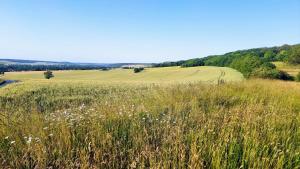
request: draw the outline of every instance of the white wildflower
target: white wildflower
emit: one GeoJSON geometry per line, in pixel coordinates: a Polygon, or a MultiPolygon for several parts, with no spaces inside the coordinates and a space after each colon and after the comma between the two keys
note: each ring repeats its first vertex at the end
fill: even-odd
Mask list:
{"type": "Polygon", "coordinates": [[[36,142],[40,142],[40,140],[37,136],[35,139],[36,142]]]}
{"type": "Polygon", "coordinates": [[[30,144],[32,140],[32,137],[28,137],[27,144],[30,144]]]}

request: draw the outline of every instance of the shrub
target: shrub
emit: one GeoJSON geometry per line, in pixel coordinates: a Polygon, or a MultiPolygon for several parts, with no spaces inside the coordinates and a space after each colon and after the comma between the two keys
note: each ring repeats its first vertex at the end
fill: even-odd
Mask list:
{"type": "Polygon", "coordinates": [[[288,74],[287,72],[283,71],[279,71],[279,74],[278,79],[285,80],[289,80],[290,81],[294,80],[294,77],[288,74]]]}
{"type": "Polygon", "coordinates": [[[105,67],[100,69],[102,71],[108,71],[112,68],[105,67]]]}
{"type": "Polygon", "coordinates": [[[261,67],[256,69],[252,72],[251,76],[254,77],[262,78],[267,79],[276,79],[278,78],[280,73],[279,72],[278,70],[274,69],[272,69],[264,67],[261,67]]]}
{"type": "Polygon", "coordinates": [[[267,79],[272,79],[289,80],[293,80],[293,77],[287,73],[286,72],[275,69],[274,69],[267,67],[261,67],[256,69],[252,72],[251,76],[254,77],[262,78],[267,79]]]}
{"type": "Polygon", "coordinates": [[[138,73],[144,70],[144,68],[140,67],[142,68],[134,68],[134,73],[138,73]]]}
{"type": "Polygon", "coordinates": [[[44,75],[45,79],[49,79],[54,77],[53,73],[51,72],[53,71],[46,70],[48,71],[44,72],[44,75]]]}

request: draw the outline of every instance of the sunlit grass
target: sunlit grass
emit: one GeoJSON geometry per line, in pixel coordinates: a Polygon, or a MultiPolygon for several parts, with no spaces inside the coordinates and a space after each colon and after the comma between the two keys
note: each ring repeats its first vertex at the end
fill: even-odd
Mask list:
{"type": "Polygon", "coordinates": [[[59,81],[31,80],[13,84],[0,89],[0,161],[1,168],[45,168],[49,167],[58,168],[148,168],[293,168],[300,168],[300,83],[260,80],[252,80],[236,83],[219,85],[199,84],[176,84],[170,85],[148,84],[104,84],[100,82],[78,81],[59,81]]]}
{"type": "MultiPolygon", "coordinates": [[[[139,73],[134,73],[132,69],[114,69],[109,71],[91,70],[53,71],[55,77],[51,81],[62,80],[72,80],[70,81],[79,80],[86,80],[95,82],[112,83],[186,83],[202,81],[203,82],[215,83],[220,76],[221,72],[225,73],[225,77],[221,77],[226,81],[241,81],[244,79],[242,74],[235,70],[230,68],[222,67],[203,66],[201,67],[196,67],[184,68],[176,67],[154,68],[147,68],[143,71],[139,73]]],[[[39,71],[33,71],[29,72],[10,72],[6,73],[5,78],[9,79],[18,80],[40,80],[44,79],[43,72],[39,71]]]]}
{"type": "Polygon", "coordinates": [[[273,62],[273,64],[275,64],[277,68],[278,69],[284,71],[293,76],[296,76],[300,71],[300,65],[292,65],[282,62],[273,62]]]}

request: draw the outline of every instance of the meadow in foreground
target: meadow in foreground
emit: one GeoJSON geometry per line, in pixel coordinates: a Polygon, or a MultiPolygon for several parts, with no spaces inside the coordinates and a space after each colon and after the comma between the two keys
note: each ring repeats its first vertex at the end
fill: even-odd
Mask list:
{"type": "Polygon", "coordinates": [[[68,80],[64,83],[52,81],[47,83],[28,81],[10,85],[0,89],[0,161],[1,168],[91,168],[300,168],[300,84],[289,82],[258,80],[250,80],[245,82],[217,85],[200,84],[156,85],[147,84],[139,85],[107,85],[82,81],[72,82],[68,80]]]}

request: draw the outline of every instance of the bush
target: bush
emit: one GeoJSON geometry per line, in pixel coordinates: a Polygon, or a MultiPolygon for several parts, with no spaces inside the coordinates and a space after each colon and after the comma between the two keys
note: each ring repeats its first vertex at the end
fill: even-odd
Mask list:
{"type": "Polygon", "coordinates": [[[298,82],[300,82],[300,71],[296,76],[295,80],[298,82]]]}
{"type": "Polygon", "coordinates": [[[140,67],[142,68],[134,68],[134,73],[138,73],[144,70],[144,68],[140,67]]]}
{"type": "Polygon", "coordinates": [[[271,68],[267,67],[261,67],[256,69],[252,72],[251,76],[254,77],[256,77],[266,79],[272,79],[289,80],[294,80],[294,78],[290,75],[287,73],[286,72],[271,68]]]}
{"type": "Polygon", "coordinates": [[[262,78],[267,79],[276,79],[280,76],[280,72],[279,71],[275,69],[270,69],[265,67],[261,67],[256,69],[252,72],[251,76],[254,77],[262,78]]]}
{"type": "Polygon", "coordinates": [[[292,81],[294,80],[294,77],[288,74],[287,72],[283,71],[279,71],[279,74],[278,79],[292,81]]]}
{"type": "Polygon", "coordinates": [[[108,71],[112,68],[105,67],[100,69],[102,71],[108,71]]]}
{"type": "Polygon", "coordinates": [[[51,72],[53,71],[46,70],[48,71],[44,72],[44,75],[45,79],[49,79],[54,77],[53,73],[51,72]]]}

